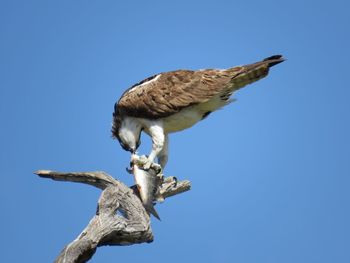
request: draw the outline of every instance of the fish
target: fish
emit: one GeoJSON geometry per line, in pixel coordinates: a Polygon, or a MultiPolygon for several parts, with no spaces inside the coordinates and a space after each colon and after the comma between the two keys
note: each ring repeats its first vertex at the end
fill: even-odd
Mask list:
{"type": "Polygon", "coordinates": [[[147,170],[147,171],[139,167],[137,163],[133,161],[131,170],[134,177],[136,186],[139,192],[141,201],[147,212],[152,215],[159,220],[161,220],[157,212],[154,207],[154,200],[159,187],[161,183],[160,178],[156,173],[156,171],[152,169],[147,170]]]}

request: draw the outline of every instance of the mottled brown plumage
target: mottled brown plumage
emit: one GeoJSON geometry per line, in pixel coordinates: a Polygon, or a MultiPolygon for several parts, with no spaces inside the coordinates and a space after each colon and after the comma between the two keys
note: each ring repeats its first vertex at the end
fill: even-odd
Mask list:
{"type": "Polygon", "coordinates": [[[151,77],[135,85],[126,91],[121,97],[117,104],[115,115],[121,114],[136,117],[155,119],[166,117],[178,112],[186,107],[205,102],[216,95],[226,91],[229,93],[227,97],[237,90],[246,85],[265,77],[268,73],[269,67],[283,61],[282,57],[278,55],[267,58],[260,62],[243,66],[239,66],[224,70],[209,69],[196,71],[186,70],[180,70],[163,73],[151,77]]]}

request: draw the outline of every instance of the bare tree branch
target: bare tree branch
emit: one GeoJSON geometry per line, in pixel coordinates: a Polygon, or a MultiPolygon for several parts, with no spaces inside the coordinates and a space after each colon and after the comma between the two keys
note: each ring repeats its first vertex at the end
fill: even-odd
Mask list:
{"type": "Polygon", "coordinates": [[[35,172],[35,174],[40,175],[38,176],[45,178],[49,178],[58,181],[64,181],[77,182],[87,184],[94,186],[103,190],[110,185],[118,185],[120,182],[111,176],[106,173],[102,171],[88,172],[66,172],[68,173],[59,172],[48,170],[40,170],[35,172]]]}
{"type": "MultiPolygon", "coordinates": [[[[90,221],[88,225],[77,238],[65,247],[55,261],[58,263],[77,263],[88,261],[94,254],[98,246],[113,245],[129,245],[146,242],[153,242],[153,236],[150,224],[150,217],[144,208],[138,196],[137,188],[134,186],[130,188],[116,179],[104,172],[69,172],[65,173],[47,170],[40,170],[34,173],[41,177],[48,178],[58,181],[64,181],[84,183],[94,186],[103,190],[99,200],[96,214],[90,221]]],[[[177,182],[173,177],[168,177],[164,179],[159,191],[160,196],[165,198],[190,190],[190,181],[184,181],[177,182]]]]}

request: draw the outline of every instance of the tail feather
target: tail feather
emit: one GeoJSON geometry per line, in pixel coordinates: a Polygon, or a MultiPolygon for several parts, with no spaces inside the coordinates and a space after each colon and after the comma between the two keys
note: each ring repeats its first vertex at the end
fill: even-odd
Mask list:
{"type": "Polygon", "coordinates": [[[257,71],[260,69],[264,69],[268,71],[269,68],[282,62],[285,61],[285,60],[282,55],[274,55],[252,64],[250,64],[243,66],[245,73],[248,73],[257,71]]]}
{"type": "Polygon", "coordinates": [[[266,58],[261,62],[267,62],[269,67],[271,67],[280,63],[284,61],[285,61],[285,60],[282,55],[274,55],[272,56],[271,56],[267,58],[266,58]]]}
{"type": "Polygon", "coordinates": [[[229,69],[228,68],[228,72],[232,72],[233,76],[230,83],[231,83],[230,87],[228,91],[232,92],[237,90],[249,84],[254,82],[267,76],[269,71],[269,68],[282,62],[285,60],[282,55],[275,55],[264,59],[264,60],[255,63],[242,66],[229,69]]]}

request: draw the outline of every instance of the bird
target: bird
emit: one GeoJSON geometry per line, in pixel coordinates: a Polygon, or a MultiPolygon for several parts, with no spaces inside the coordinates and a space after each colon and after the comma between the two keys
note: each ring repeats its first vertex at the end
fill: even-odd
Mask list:
{"type": "Polygon", "coordinates": [[[112,125],[112,137],[117,139],[123,149],[135,154],[141,142],[140,137],[142,131],[152,138],[152,149],[145,162],[143,168],[148,170],[157,157],[159,165],[164,169],[168,160],[169,134],[189,128],[207,117],[213,112],[218,110],[234,101],[232,94],[243,87],[267,76],[271,67],[277,65],[285,60],[282,55],[273,55],[255,63],[224,69],[178,70],[160,73],[147,78],[132,86],[124,92],[114,106],[112,125]]]}

